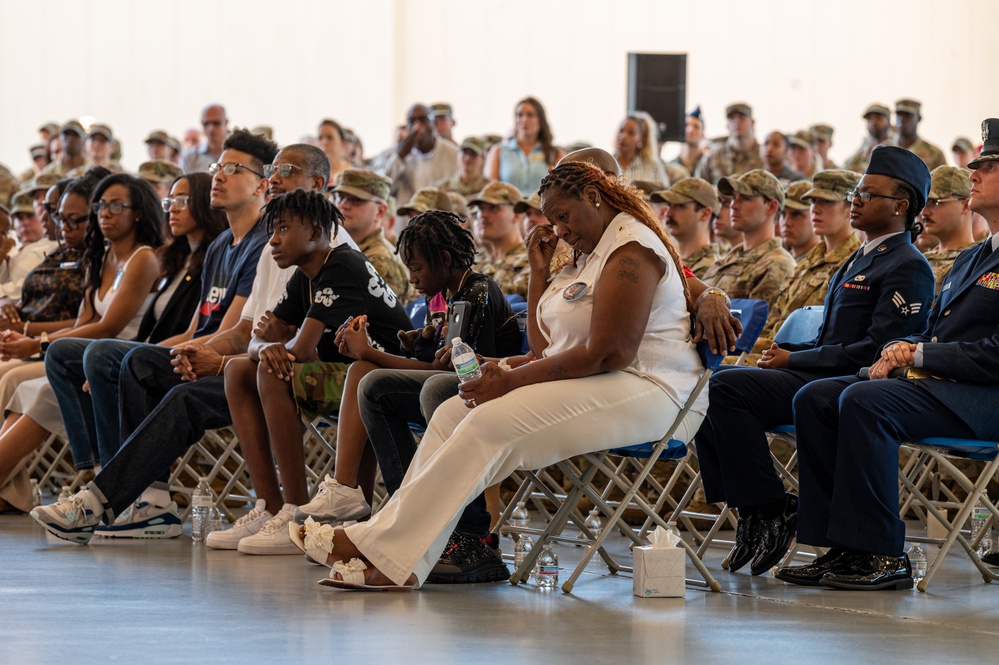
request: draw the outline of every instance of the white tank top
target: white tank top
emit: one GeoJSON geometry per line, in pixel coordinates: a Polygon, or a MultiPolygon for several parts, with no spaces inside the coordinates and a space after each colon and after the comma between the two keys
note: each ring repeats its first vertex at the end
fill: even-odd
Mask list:
{"type": "MultiPolygon", "coordinates": [[[[119,290],[120,283],[131,261],[140,251],[145,250],[154,251],[151,247],[143,245],[135,249],[118,271],[111,287],[101,299],[99,287],[94,295],[94,309],[99,318],[103,318],[119,290]]],[[[155,292],[150,292],[145,299],[131,321],[116,335],[117,339],[131,340],[136,336],[145,313],[155,296],[155,292]]]]}

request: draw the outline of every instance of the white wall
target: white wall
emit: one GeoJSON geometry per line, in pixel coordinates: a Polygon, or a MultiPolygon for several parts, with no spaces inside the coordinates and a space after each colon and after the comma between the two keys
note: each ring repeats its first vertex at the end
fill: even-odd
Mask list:
{"type": "Polygon", "coordinates": [[[507,131],[515,100],[532,93],[545,103],[558,143],[585,140],[608,147],[625,108],[627,51],[688,52],[688,106],[702,104],[710,136],[724,134],[724,105],[744,99],[755,106],[758,136],[775,127],[789,132],[820,120],[836,127],[833,155],[842,159],[856,148],[866,131],[859,115],[868,103],[911,96],[924,101],[922,135],[946,149],[958,134],[978,140],[981,119],[999,115],[999,90],[989,67],[988,26],[999,25],[999,3],[988,0],[840,0],[820,3],[797,0],[613,0],[364,0],[360,2],[309,0],[0,0],[0,100],[0,160],[18,171],[28,164],[27,149],[40,122],[89,115],[111,124],[123,142],[125,167],[135,167],[146,156],[142,139],[154,127],[178,134],[198,122],[201,105],[212,100],[226,104],[234,124],[272,124],[279,142],[293,142],[329,115],[358,131],[370,156],[385,147],[410,102],[448,100],[455,106],[458,134],[507,131]]]}

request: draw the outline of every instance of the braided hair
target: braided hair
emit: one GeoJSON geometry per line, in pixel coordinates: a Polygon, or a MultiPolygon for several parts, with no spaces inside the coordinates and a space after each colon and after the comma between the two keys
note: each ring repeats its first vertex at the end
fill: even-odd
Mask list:
{"type": "Polygon", "coordinates": [[[925,227],[917,219],[924,206],[922,198],[911,185],[901,180],[895,179],[895,195],[904,196],[909,204],[905,212],[905,229],[909,231],[913,242],[923,231],[925,227]]]}
{"type": "Polygon", "coordinates": [[[466,270],[474,264],[476,248],[471,232],[461,226],[461,219],[453,213],[440,210],[429,210],[412,219],[398,237],[396,253],[406,260],[418,253],[426,262],[429,268],[436,272],[444,272],[457,269],[466,270]],[[447,252],[451,259],[450,267],[444,265],[443,252],[447,252]]]}
{"type": "Polygon", "coordinates": [[[546,191],[553,189],[563,196],[582,200],[584,187],[593,186],[612,209],[629,215],[652,230],[661,241],[669,253],[680,277],[688,311],[693,318],[695,311],[695,307],[683,269],[683,263],[672,241],[659,224],[657,218],[641,192],[635,187],[620,183],[617,178],[609,178],[597,167],[589,163],[581,162],[565,162],[560,165],[551,167],[547,176],[542,180],[539,190],[540,195],[544,197],[546,191]]]}
{"type": "Polygon", "coordinates": [[[268,234],[272,234],[274,226],[282,218],[287,215],[295,216],[303,223],[322,230],[324,236],[329,240],[335,238],[344,218],[340,210],[322,194],[314,191],[309,191],[299,188],[272,198],[264,208],[263,220],[268,234]]]}

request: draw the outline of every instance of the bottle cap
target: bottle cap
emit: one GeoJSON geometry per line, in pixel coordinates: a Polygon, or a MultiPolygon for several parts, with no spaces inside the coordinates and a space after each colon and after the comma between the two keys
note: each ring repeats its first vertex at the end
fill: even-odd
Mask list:
{"type": "Polygon", "coordinates": [[[455,346],[461,343],[462,341],[460,337],[456,337],[452,339],[452,346],[455,346]]]}

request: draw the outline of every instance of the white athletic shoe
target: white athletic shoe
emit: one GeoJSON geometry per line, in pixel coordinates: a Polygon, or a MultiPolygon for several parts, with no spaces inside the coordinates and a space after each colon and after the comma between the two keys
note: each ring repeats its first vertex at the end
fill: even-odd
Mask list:
{"type": "Polygon", "coordinates": [[[320,485],[316,496],[308,503],[298,507],[294,513],[295,521],[301,523],[310,517],[317,522],[335,525],[339,525],[348,520],[358,520],[371,514],[371,508],[365,499],[361,489],[347,487],[341,484],[328,474],[320,485]]]}
{"type": "Polygon", "coordinates": [[[40,524],[51,534],[59,538],[80,544],[87,544],[93,535],[94,529],[100,522],[102,515],[91,506],[100,505],[95,496],[89,489],[83,489],[68,498],[46,506],[39,506],[33,509],[30,514],[33,519],[40,524]]]}
{"type": "Polygon", "coordinates": [[[245,554],[258,555],[290,555],[299,554],[300,550],[292,541],[289,534],[288,524],[293,522],[295,506],[291,504],[285,504],[276,516],[267,521],[257,534],[245,537],[238,544],[238,551],[245,554]]]}
{"type": "Polygon", "coordinates": [[[147,502],[141,501],[131,506],[120,515],[111,526],[100,525],[95,528],[94,534],[103,537],[130,538],[172,538],[180,536],[182,531],[182,521],[175,502],[171,502],[165,507],[156,506],[147,502]]]}
{"type": "Polygon", "coordinates": [[[240,541],[244,538],[258,533],[266,522],[274,516],[265,508],[267,502],[263,499],[258,499],[253,509],[236,521],[229,529],[222,531],[212,531],[207,537],[205,542],[207,547],[217,549],[236,550],[240,541]]]}

